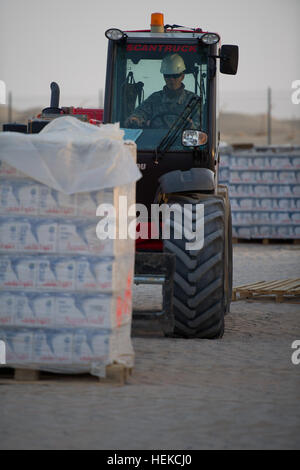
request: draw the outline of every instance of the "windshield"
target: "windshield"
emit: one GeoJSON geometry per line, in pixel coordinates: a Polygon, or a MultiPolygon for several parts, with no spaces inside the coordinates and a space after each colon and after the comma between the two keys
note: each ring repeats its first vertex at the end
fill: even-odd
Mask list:
{"type": "MultiPolygon", "coordinates": [[[[199,45],[118,44],[113,77],[112,122],[120,122],[120,127],[135,129],[136,142],[139,150],[154,150],[195,94],[200,97],[201,101],[193,113],[186,121],[185,129],[195,129],[207,132],[207,54],[199,45]]],[[[179,136],[170,149],[178,151],[185,150],[181,143],[181,137],[179,136]]]]}

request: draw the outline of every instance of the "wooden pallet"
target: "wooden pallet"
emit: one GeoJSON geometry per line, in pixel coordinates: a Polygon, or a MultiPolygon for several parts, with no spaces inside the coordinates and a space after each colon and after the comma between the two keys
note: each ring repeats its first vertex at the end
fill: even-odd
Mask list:
{"type": "Polygon", "coordinates": [[[251,284],[247,284],[233,288],[233,295],[232,300],[235,301],[240,299],[251,298],[256,298],[262,296],[268,296],[275,297],[276,302],[283,302],[283,301],[291,298],[294,299],[300,297],[300,278],[295,278],[293,279],[280,280],[268,281],[260,281],[251,284]]]}
{"type": "Polygon", "coordinates": [[[248,239],[242,238],[233,237],[232,239],[232,243],[234,244],[241,243],[259,243],[264,245],[273,244],[279,244],[283,243],[290,244],[299,245],[300,243],[300,239],[286,239],[266,238],[258,238],[254,239],[252,238],[248,239]]]}
{"type": "Polygon", "coordinates": [[[129,377],[132,373],[132,369],[128,368],[121,364],[113,364],[106,366],[106,378],[100,378],[86,373],[84,374],[64,374],[50,373],[38,370],[15,368],[0,368],[0,384],[25,383],[47,384],[54,383],[73,383],[101,383],[117,385],[123,385],[127,382],[129,377]]]}

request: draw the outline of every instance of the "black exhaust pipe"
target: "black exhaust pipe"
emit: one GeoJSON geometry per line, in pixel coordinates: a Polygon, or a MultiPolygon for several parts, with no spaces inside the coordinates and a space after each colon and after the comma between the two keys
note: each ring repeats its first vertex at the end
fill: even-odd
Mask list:
{"type": "Polygon", "coordinates": [[[51,92],[50,107],[43,109],[42,113],[45,114],[61,114],[61,109],[59,108],[59,104],[60,92],[59,85],[55,82],[50,83],[51,92]]]}
{"type": "Polygon", "coordinates": [[[60,92],[59,86],[56,82],[52,82],[50,86],[51,90],[51,96],[50,107],[53,108],[59,108],[59,104],[60,92]]]}

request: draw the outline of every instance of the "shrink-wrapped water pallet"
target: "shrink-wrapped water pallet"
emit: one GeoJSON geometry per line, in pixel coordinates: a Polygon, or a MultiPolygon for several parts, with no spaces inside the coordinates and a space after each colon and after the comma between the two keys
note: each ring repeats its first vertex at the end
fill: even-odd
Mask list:
{"type": "Polygon", "coordinates": [[[249,239],[253,238],[296,239],[300,238],[300,147],[266,147],[241,151],[229,149],[221,156],[220,175],[220,183],[229,185],[229,193],[232,207],[233,233],[234,237],[249,239]]]}
{"type": "MultiPolygon", "coordinates": [[[[106,366],[114,362],[123,364],[129,368],[133,366],[134,354],[130,339],[132,307],[131,303],[135,247],[131,238],[99,239],[96,232],[98,222],[105,219],[95,214],[101,204],[110,205],[115,211],[114,221],[117,236],[120,222],[119,211],[119,201],[124,197],[128,206],[135,203],[135,181],[140,177],[136,164],[136,145],[122,140],[122,132],[115,126],[98,129],[71,118],[59,118],[46,127],[48,133],[21,137],[29,140],[14,142],[12,137],[20,138],[12,134],[0,143],[0,338],[6,344],[6,366],[69,373],[89,372],[94,375],[104,376],[106,366]],[[32,178],[32,168],[23,163],[11,165],[11,161],[18,162],[17,155],[23,147],[26,159],[27,145],[38,147],[39,154],[35,156],[37,165],[41,165],[41,178],[37,173],[36,167],[32,178]],[[62,160],[56,174],[47,154],[51,145],[54,152],[53,139],[57,144],[62,160]],[[60,146],[69,145],[71,140],[73,147],[81,143],[80,153],[62,152],[60,146]],[[71,159],[79,172],[73,172],[73,178],[68,180],[68,166],[71,159]],[[88,163],[81,162],[83,149],[88,163]],[[69,140],[64,145],[62,129],[69,140]],[[63,172],[67,174],[64,188],[63,172]],[[94,178],[98,170],[98,179],[94,178]]],[[[120,225],[123,232],[127,228],[120,225]]]]}

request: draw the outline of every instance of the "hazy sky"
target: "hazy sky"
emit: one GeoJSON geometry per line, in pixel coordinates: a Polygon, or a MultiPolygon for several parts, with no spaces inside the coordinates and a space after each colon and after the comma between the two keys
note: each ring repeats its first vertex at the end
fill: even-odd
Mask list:
{"type": "Polygon", "coordinates": [[[99,89],[104,88],[105,78],[107,43],[104,33],[107,28],[116,27],[123,29],[140,29],[149,28],[151,12],[160,11],[164,13],[165,23],[175,23],[220,33],[223,44],[238,44],[240,48],[240,60],[238,76],[220,76],[221,96],[221,108],[227,111],[266,112],[266,90],[269,85],[273,91],[273,112],[275,116],[300,117],[300,105],[291,104],[291,83],[300,78],[300,36],[298,23],[300,18],[300,0],[216,0],[212,1],[146,0],[110,0],[104,2],[100,0],[0,0],[0,80],[6,81],[7,89],[12,91],[14,106],[22,108],[32,105],[48,106],[50,93],[49,85],[52,80],[57,81],[61,88],[61,105],[98,106],[99,89]]]}

